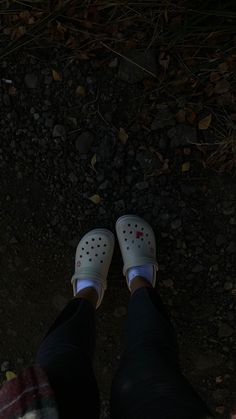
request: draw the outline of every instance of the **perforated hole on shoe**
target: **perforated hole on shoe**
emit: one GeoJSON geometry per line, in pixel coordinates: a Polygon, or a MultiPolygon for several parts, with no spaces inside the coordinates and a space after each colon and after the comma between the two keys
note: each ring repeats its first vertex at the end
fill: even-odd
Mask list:
{"type": "Polygon", "coordinates": [[[82,246],[82,251],[84,251],[84,248],[82,246]]]}
{"type": "Polygon", "coordinates": [[[108,244],[104,244],[104,247],[108,246],[106,245],[108,244]]]}
{"type": "Polygon", "coordinates": [[[95,254],[95,257],[98,257],[98,254],[95,254]]]}
{"type": "Polygon", "coordinates": [[[124,230],[123,233],[124,235],[126,232],[126,230],[124,230]]]}
{"type": "Polygon", "coordinates": [[[99,243],[97,246],[98,247],[100,247],[99,243]]]}
{"type": "Polygon", "coordinates": [[[101,237],[99,237],[99,241],[101,241],[101,237]]]}
{"type": "Polygon", "coordinates": [[[86,254],[89,255],[89,252],[87,250],[86,254]]]}
{"type": "Polygon", "coordinates": [[[89,261],[90,262],[93,260],[90,258],[89,261]]]}
{"type": "Polygon", "coordinates": [[[92,241],[95,241],[94,237],[93,239],[92,237],[92,241]]]}
{"type": "Polygon", "coordinates": [[[80,259],[81,258],[84,256],[80,255],[80,259]]]}
{"type": "Polygon", "coordinates": [[[103,260],[101,260],[100,263],[103,263],[103,260]]]}
{"type": "Polygon", "coordinates": [[[88,241],[86,241],[87,246],[88,245],[88,241]]]}

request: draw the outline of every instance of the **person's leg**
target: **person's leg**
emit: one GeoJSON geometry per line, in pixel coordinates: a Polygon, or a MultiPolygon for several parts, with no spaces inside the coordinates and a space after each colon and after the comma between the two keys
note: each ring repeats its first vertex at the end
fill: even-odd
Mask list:
{"type": "Polygon", "coordinates": [[[114,245],[114,236],[110,231],[103,229],[97,229],[89,232],[80,241],[76,251],[75,264],[75,273],[72,278],[73,290],[75,298],[71,301],[59,316],[45,337],[39,349],[36,361],[47,373],[57,401],[60,419],[99,419],[99,397],[97,385],[92,367],[92,361],[95,344],[95,311],[101,303],[107,286],[107,276],[113,253],[114,245]]]}
{"type": "Polygon", "coordinates": [[[181,373],[178,361],[178,351],[175,333],[159,296],[155,289],[157,266],[155,233],[146,221],[139,217],[131,215],[125,215],[116,222],[116,230],[124,263],[123,270],[131,295],[129,306],[125,337],[125,352],[113,383],[111,397],[111,419],[196,419],[205,418],[208,412],[207,408],[181,373]]]}
{"type": "Polygon", "coordinates": [[[125,351],[119,368],[113,382],[111,398],[111,419],[190,419],[206,418],[209,413],[208,409],[181,373],[178,361],[178,348],[175,333],[158,293],[144,278],[135,278],[131,285],[131,296],[125,333],[125,351]]]}
{"type": "Polygon", "coordinates": [[[55,393],[60,418],[66,419],[89,418],[99,418],[99,414],[100,410],[98,389],[92,366],[92,362],[95,345],[95,310],[98,297],[96,291],[92,288],[87,288],[80,291],[74,299],[70,301],[49,330],[42,343],[38,351],[36,361],[46,372],[52,387],[55,393]]]}

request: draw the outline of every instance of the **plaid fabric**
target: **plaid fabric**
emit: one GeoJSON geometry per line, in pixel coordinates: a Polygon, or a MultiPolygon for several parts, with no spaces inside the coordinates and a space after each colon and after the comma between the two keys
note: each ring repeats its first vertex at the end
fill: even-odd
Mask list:
{"type": "Polygon", "coordinates": [[[44,371],[39,366],[35,365],[25,369],[14,379],[4,384],[4,385],[0,391],[0,419],[58,419],[58,413],[53,391],[50,386],[48,379],[44,371]]]}

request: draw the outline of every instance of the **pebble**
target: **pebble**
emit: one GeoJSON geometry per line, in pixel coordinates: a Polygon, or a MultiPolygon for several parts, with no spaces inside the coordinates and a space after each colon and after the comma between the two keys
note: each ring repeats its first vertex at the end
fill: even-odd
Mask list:
{"type": "Polygon", "coordinates": [[[196,264],[192,269],[191,272],[195,273],[199,273],[203,271],[204,271],[204,267],[200,264],[196,264]]]}
{"type": "Polygon", "coordinates": [[[220,322],[218,331],[218,335],[220,338],[223,337],[227,337],[231,336],[234,332],[234,330],[231,326],[224,322],[220,322]]]}
{"type": "Polygon", "coordinates": [[[66,131],[64,126],[59,124],[58,124],[54,126],[52,134],[54,138],[59,137],[65,136],[66,131]]]}
{"type": "Polygon", "coordinates": [[[36,74],[32,73],[28,74],[27,73],[24,79],[25,84],[28,88],[33,89],[37,88],[38,84],[38,76],[36,74]]]}
{"type": "Polygon", "coordinates": [[[77,151],[81,154],[86,154],[89,152],[94,140],[94,134],[89,131],[85,131],[78,137],[75,144],[76,148],[77,151]]]}
{"type": "Polygon", "coordinates": [[[1,372],[5,372],[10,369],[10,362],[8,361],[3,361],[1,365],[1,372]]]}
{"type": "Polygon", "coordinates": [[[171,227],[173,230],[177,230],[178,229],[182,226],[182,223],[181,219],[176,219],[171,222],[171,227]]]}
{"type": "Polygon", "coordinates": [[[224,284],[224,288],[227,292],[228,291],[233,289],[233,285],[232,282],[228,281],[224,284]]]}
{"type": "Polygon", "coordinates": [[[115,202],[114,203],[115,211],[118,212],[122,212],[125,208],[125,204],[124,200],[119,200],[115,202]]]}
{"type": "Polygon", "coordinates": [[[145,190],[149,188],[149,183],[145,181],[137,183],[136,183],[135,187],[139,190],[141,190],[139,191],[145,190]]]}
{"type": "Polygon", "coordinates": [[[77,183],[78,182],[78,178],[72,171],[69,175],[69,178],[72,183],[77,183]]]}
{"type": "Polygon", "coordinates": [[[106,179],[99,187],[100,190],[104,190],[108,189],[109,183],[108,179],[107,181],[106,179]]]}

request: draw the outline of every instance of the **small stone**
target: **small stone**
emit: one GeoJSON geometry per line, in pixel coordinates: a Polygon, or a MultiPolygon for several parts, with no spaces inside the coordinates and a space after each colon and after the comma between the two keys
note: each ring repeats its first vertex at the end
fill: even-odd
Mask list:
{"type": "Polygon", "coordinates": [[[182,223],[181,219],[176,219],[172,221],[171,224],[171,228],[174,230],[176,230],[180,228],[182,224],[182,223]]]}
{"type": "Polygon", "coordinates": [[[78,178],[72,171],[69,175],[69,178],[72,183],[77,183],[78,182],[78,178]]]}
{"type": "Polygon", "coordinates": [[[119,200],[115,202],[114,203],[115,211],[117,212],[121,212],[123,211],[125,207],[125,203],[124,200],[119,200]]]}
{"type": "Polygon", "coordinates": [[[38,82],[38,78],[36,74],[30,73],[32,74],[26,74],[24,81],[26,86],[31,89],[33,89],[37,88],[38,82]]]}
{"type": "Polygon", "coordinates": [[[5,372],[10,369],[10,362],[8,361],[4,361],[3,363],[2,361],[1,368],[1,372],[5,372]]]}
{"type": "Polygon", "coordinates": [[[107,180],[105,180],[99,187],[100,190],[106,190],[107,189],[109,185],[109,181],[107,180]]]}
{"type": "Polygon", "coordinates": [[[191,272],[195,273],[199,273],[203,271],[204,271],[204,267],[200,264],[196,264],[192,269],[191,272]]]}
{"type": "Polygon", "coordinates": [[[139,191],[145,190],[149,188],[149,186],[148,182],[144,181],[142,182],[136,183],[135,187],[139,190],[141,190],[139,191]]]}
{"type": "Polygon", "coordinates": [[[53,135],[54,138],[58,137],[62,137],[65,136],[66,131],[64,126],[59,124],[58,124],[54,126],[52,135],[53,135]]]}
{"type": "Polygon", "coordinates": [[[231,326],[226,323],[222,322],[220,322],[218,331],[218,335],[220,338],[223,337],[227,337],[231,336],[234,332],[234,330],[231,326]]]}
{"type": "Polygon", "coordinates": [[[163,285],[167,288],[173,288],[174,287],[174,283],[172,279],[167,279],[163,281],[163,285]]]}
{"type": "Polygon", "coordinates": [[[87,132],[83,132],[77,139],[75,144],[77,151],[81,154],[86,154],[89,152],[94,140],[94,134],[89,131],[85,131],[87,132]]]}
{"type": "Polygon", "coordinates": [[[227,291],[229,291],[233,289],[233,285],[232,282],[228,281],[224,284],[224,289],[227,291]]]}
{"type": "Polygon", "coordinates": [[[113,313],[115,317],[119,318],[125,316],[127,314],[127,310],[126,307],[122,306],[118,307],[114,310],[114,313],[113,313]]]}
{"type": "Polygon", "coordinates": [[[34,120],[37,120],[35,121],[39,120],[40,116],[38,113],[35,113],[34,116],[34,120]]]}
{"type": "Polygon", "coordinates": [[[232,254],[236,252],[236,242],[235,244],[232,240],[229,245],[226,249],[227,253],[232,254]]]}

